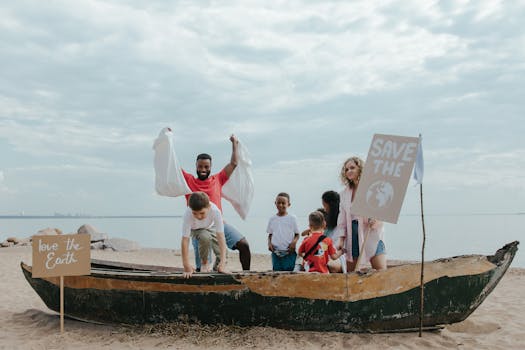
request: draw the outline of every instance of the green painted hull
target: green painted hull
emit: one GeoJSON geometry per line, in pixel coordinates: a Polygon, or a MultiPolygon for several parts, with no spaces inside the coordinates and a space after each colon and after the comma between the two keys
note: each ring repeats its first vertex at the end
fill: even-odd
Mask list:
{"type": "MultiPolygon", "coordinates": [[[[109,267],[93,267],[91,276],[66,277],[65,298],[65,312],[68,316],[89,321],[133,324],[181,321],[247,326],[268,326],[300,330],[356,332],[381,332],[411,330],[419,328],[420,287],[413,284],[420,276],[412,276],[420,265],[404,265],[366,275],[351,274],[338,276],[302,273],[281,273],[197,274],[190,279],[183,279],[180,272],[131,271],[121,267],[117,270],[109,267]],[[330,295],[319,294],[330,284],[339,284],[348,291],[336,291],[330,295]],[[397,292],[384,292],[391,287],[397,292]],[[353,286],[359,286],[359,290],[352,291],[353,286]]],[[[481,256],[457,257],[425,263],[425,273],[434,274],[424,285],[424,326],[430,328],[463,320],[476,309],[497,284],[509,266],[517,250],[518,242],[512,242],[501,249],[493,256],[481,256]],[[463,274],[457,272],[468,267],[469,271],[463,274]]],[[[55,311],[59,311],[59,287],[55,279],[32,278],[29,266],[22,264],[22,269],[27,280],[49,308],[55,311]]]]}

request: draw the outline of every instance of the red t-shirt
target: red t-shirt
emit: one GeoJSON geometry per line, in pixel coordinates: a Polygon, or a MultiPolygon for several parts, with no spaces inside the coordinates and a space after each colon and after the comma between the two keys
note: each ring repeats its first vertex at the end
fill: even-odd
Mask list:
{"type": "MultiPolygon", "coordinates": [[[[211,202],[215,204],[222,212],[221,201],[221,195],[222,187],[228,179],[226,172],[223,168],[219,173],[210,176],[205,180],[201,180],[188,173],[183,170],[182,171],[187,184],[191,191],[194,192],[201,191],[205,193],[209,196],[211,202]]],[[[186,200],[188,201],[190,194],[186,195],[186,200]]]]}
{"type": "MultiPolygon", "coordinates": [[[[329,256],[335,254],[336,252],[331,239],[328,236],[318,243],[318,247],[311,253],[305,259],[310,266],[309,272],[314,272],[329,273],[327,264],[329,260],[329,256]]],[[[305,238],[301,245],[299,249],[299,254],[308,252],[318,240],[323,233],[321,232],[313,232],[309,237],[305,238]]]]}

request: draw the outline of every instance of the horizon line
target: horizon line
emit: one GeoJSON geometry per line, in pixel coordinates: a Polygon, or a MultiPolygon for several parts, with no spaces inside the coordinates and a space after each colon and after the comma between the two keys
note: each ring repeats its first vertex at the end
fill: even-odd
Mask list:
{"type": "MultiPolygon", "coordinates": [[[[64,219],[99,218],[172,218],[180,218],[184,216],[182,215],[109,215],[23,215],[17,214],[19,215],[0,215],[0,219],[44,219],[53,218],[64,219]]],[[[479,216],[488,215],[492,216],[505,215],[525,215],[525,212],[497,212],[495,213],[425,213],[424,216],[479,216]]],[[[421,216],[421,213],[408,213],[406,214],[401,214],[398,216],[421,216]]],[[[257,216],[253,217],[257,219],[257,216]]]]}

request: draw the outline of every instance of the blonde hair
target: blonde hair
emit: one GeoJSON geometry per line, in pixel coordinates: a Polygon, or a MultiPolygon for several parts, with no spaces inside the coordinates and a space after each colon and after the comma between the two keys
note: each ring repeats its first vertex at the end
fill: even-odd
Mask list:
{"type": "Polygon", "coordinates": [[[352,189],[356,187],[358,185],[352,181],[346,178],[346,166],[348,162],[352,161],[357,165],[358,169],[359,172],[357,177],[357,181],[359,181],[364,165],[364,161],[360,158],[356,156],[355,156],[348,158],[343,164],[340,173],[340,179],[342,183],[352,189]]]}

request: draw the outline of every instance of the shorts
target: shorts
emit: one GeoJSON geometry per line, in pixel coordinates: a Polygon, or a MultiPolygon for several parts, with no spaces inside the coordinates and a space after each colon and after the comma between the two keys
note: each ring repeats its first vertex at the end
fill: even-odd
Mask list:
{"type": "Polygon", "coordinates": [[[240,240],[244,238],[240,232],[233,226],[229,224],[225,223],[224,224],[224,233],[227,247],[232,250],[233,250],[236,245],[240,240]]]}
{"type": "Polygon", "coordinates": [[[383,255],[381,254],[386,254],[386,250],[384,242],[381,240],[380,239],[377,245],[376,251],[374,256],[383,255]]]}
{"type": "Polygon", "coordinates": [[[296,252],[287,253],[287,254],[282,253],[284,251],[277,251],[281,253],[272,252],[271,256],[272,262],[272,267],[273,271],[293,271],[294,269],[297,256],[296,252]]]}
{"type": "MultiPolygon", "coordinates": [[[[227,247],[232,250],[234,249],[233,247],[242,239],[244,238],[236,228],[229,224],[224,223],[224,234],[226,242],[227,247]]],[[[201,265],[201,261],[200,256],[198,252],[198,246],[199,248],[198,241],[194,238],[192,238],[192,243],[194,248],[195,260],[196,269],[200,270],[201,265]]],[[[211,261],[211,250],[207,261],[211,261]]]]}

